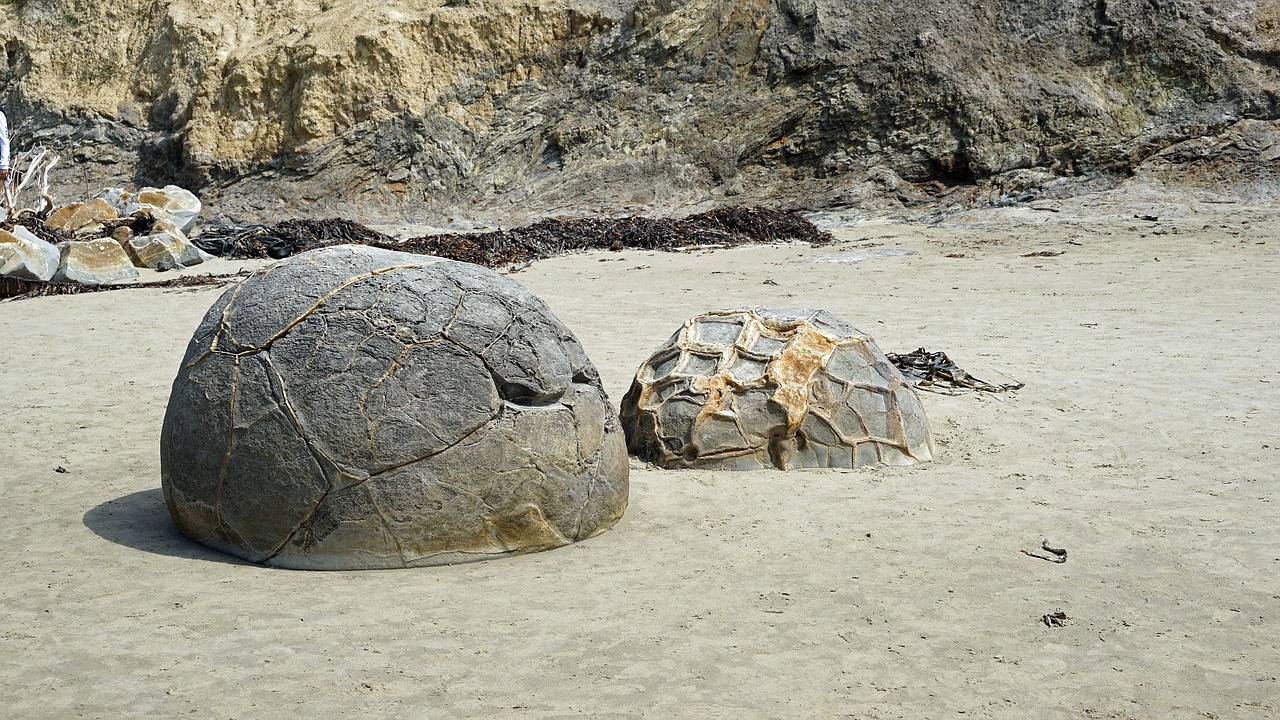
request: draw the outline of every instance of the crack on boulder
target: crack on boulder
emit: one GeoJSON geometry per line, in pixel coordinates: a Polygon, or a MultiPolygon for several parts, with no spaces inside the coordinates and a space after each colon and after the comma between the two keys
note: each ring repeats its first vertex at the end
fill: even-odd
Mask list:
{"type": "Polygon", "coordinates": [[[369,474],[366,478],[362,479],[358,484],[362,484],[408,466],[433,458],[459,446],[478,435],[483,435],[482,431],[486,430],[498,420],[498,416],[495,416],[471,430],[457,440],[439,449],[369,474]]]}
{"type": "MultiPolygon", "coordinates": [[[[590,462],[586,463],[589,469],[587,475],[586,496],[578,509],[577,516],[572,535],[574,541],[582,540],[582,526],[588,508],[594,495],[595,487],[599,480],[604,449],[603,445],[593,456],[590,462]]],[[[581,459],[581,449],[579,449],[579,458],[581,459]]]]}
{"type": "Polygon", "coordinates": [[[392,527],[392,524],[386,513],[378,502],[376,496],[367,484],[361,483],[359,486],[361,491],[365,492],[371,505],[374,509],[388,535],[394,544],[396,553],[403,559],[405,556],[405,549],[398,535],[392,527]]]}
{"type": "Polygon", "coordinates": [[[219,470],[214,496],[215,521],[218,528],[222,529],[224,525],[222,517],[222,497],[228,470],[233,455],[235,436],[235,427],[234,420],[239,372],[239,358],[235,358],[230,385],[228,412],[228,426],[225,450],[219,470]]]}
{"type": "Polygon", "coordinates": [[[323,501],[336,486],[335,480],[339,477],[353,477],[347,473],[314,442],[303,427],[299,417],[289,398],[286,383],[271,358],[269,352],[264,352],[262,356],[276,383],[276,389],[280,406],[322,472],[326,475],[327,485],[320,498],[294,527],[284,540],[279,543],[263,561],[267,561],[279,553],[297,534],[301,529],[311,521],[323,501]]]}

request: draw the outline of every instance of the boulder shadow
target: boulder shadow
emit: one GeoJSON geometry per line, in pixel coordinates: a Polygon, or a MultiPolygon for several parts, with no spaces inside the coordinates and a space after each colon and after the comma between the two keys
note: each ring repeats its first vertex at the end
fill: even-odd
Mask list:
{"type": "Polygon", "coordinates": [[[155,488],[109,500],[87,511],[83,518],[83,524],[101,538],[123,546],[160,555],[248,566],[254,564],[197,543],[184,535],[173,522],[165,503],[162,490],[155,488]]]}

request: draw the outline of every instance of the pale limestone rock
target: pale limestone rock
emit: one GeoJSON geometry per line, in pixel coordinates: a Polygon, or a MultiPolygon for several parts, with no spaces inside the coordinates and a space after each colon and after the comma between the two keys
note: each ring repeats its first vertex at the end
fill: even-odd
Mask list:
{"type": "Polygon", "coordinates": [[[54,229],[63,230],[69,230],[72,219],[75,215],[84,205],[84,203],[78,202],[74,202],[58,208],[44,221],[47,226],[54,229]]]}
{"type": "Polygon", "coordinates": [[[124,212],[134,194],[119,187],[115,188],[107,188],[98,193],[95,197],[104,201],[116,209],[121,215],[128,214],[124,212]]]}
{"type": "Polygon", "coordinates": [[[107,237],[84,241],[72,241],[58,244],[61,249],[61,264],[53,279],[57,281],[67,281],[90,285],[104,284],[122,280],[137,278],[139,274],[129,257],[117,242],[107,237]]]}
{"type": "Polygon", "coordinates": [[[38,237],[22,226],[15,226],[11,232],[0,230],[0,276],[20,280],[45,282],[51,280],[57,272],[60,264],[60,254],[58,248],[38,237]]]}
{"type": "Polygon", "coordinates": [[[199,264],[212,257],[195,246],[182,234],[175,229],[171,232],[159,232],[144,236],[128,238],[120,244],[135,266],[161,271],[199,264]]]}
{"type": "Polygon", "coordinates": [[[194,334],[172,389],[161,435],[161,479],[168,507],[179,528],[195,540],[254,562],[300,569],[367,569],[449,564],[550,549],[594,536],[610,528],[626,510],[629,469],[622,432],[593,366],[575,337],[536,296],[515,282],[476,265],[349,244],[308,252],[260,270],[218,300],[194,334]]]}
{"type": "Polygon", "coordinates": [[[724,469],[827,467],[849,468],[869,464],[906,465],[932,460],[934,448],[925,413],[914,391],[868,336],[824,311],[758,308],[710,312],[691,319],[641,366],[622,404],[621,417],[631,453],[665,467],[704,467],[724,469]]]}
{"type": "Polygon", "coordinates": [[[121,216],[116,208],[103,199],[95,198],[83,203],[72,203],[54,211],[45,222],[48,227],[73,233],[101,225],[107,221],[117,219],[121,216]]]}
{"type": "Polygon", "coordinates": [[[122,198],[125,204],[124,214],[133,214],[141,210],[149,210],[159,218],[170,218],[180,231],[185,233],[190,231],[202,206],[198,198],[191,192],[175,185],[169,185],[164,188],[145,187],[127,198],[122,198]]]}

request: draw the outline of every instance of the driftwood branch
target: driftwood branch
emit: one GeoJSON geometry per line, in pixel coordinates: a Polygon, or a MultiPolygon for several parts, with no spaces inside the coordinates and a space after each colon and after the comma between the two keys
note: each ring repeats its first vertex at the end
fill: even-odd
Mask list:
{"type": "Polygon", "coordinates": [[[31,212],[42,218],[51,213],[54,207],[54,202],[49,190],[49,172],[60,161],[60,156],[46,148],[37,147],[18,156],[13,164],[13,168],[0,193],[0,207],[4,208],[6,221],[13,221],[20,213],[31,212]],[[20,200],[34,180],[35,184],[36,204],[29,206],[24,205],[20,200]]]}

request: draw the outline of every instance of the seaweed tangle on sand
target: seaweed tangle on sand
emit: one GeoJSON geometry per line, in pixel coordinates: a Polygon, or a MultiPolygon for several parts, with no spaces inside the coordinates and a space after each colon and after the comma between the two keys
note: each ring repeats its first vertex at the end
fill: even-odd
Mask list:
{"type": "Polygon", "coordinates": [[[290,220],[268,226],[209,228],[193,242],[211,254],[234,258],[281,258],[296,253],[336,244],[353,243],[468,262],[492,268],[526,263],[576,251],[606,249],[616,251],[630,248],[675,251],[783,241],[797,241],[823,245],[833,238],[795,212],[753,207],[728,207],[675,219],[660,219],[636,216],[609,218],[544,219],[526,227],[482,233],[428,235],[401,242],[354,222],[339,219],[319,220],[290,220]]]}
{"type": "Polygon", "coordinates": [[[248,276],[247,272],[227,274],[207,274],[182,276],[160,281],[90,285],[71,282],[37,282],[4,278],[0,279],[0,302],[5,302],[45,297],[82,294],[131,289],[183,289],[219,286],[242,280],[248,276]]]}
{"type": "Polygon", "coordinates": [[[269,258],[279,259],[304,251],[339,244],[360,244],[380,247],[395,243],[395,239],[355,222],[339,218],[321,220],[291,219],[270,225],[216,226],[207,228],[191,242],[212,255],[236,259],[269,258]]]}

